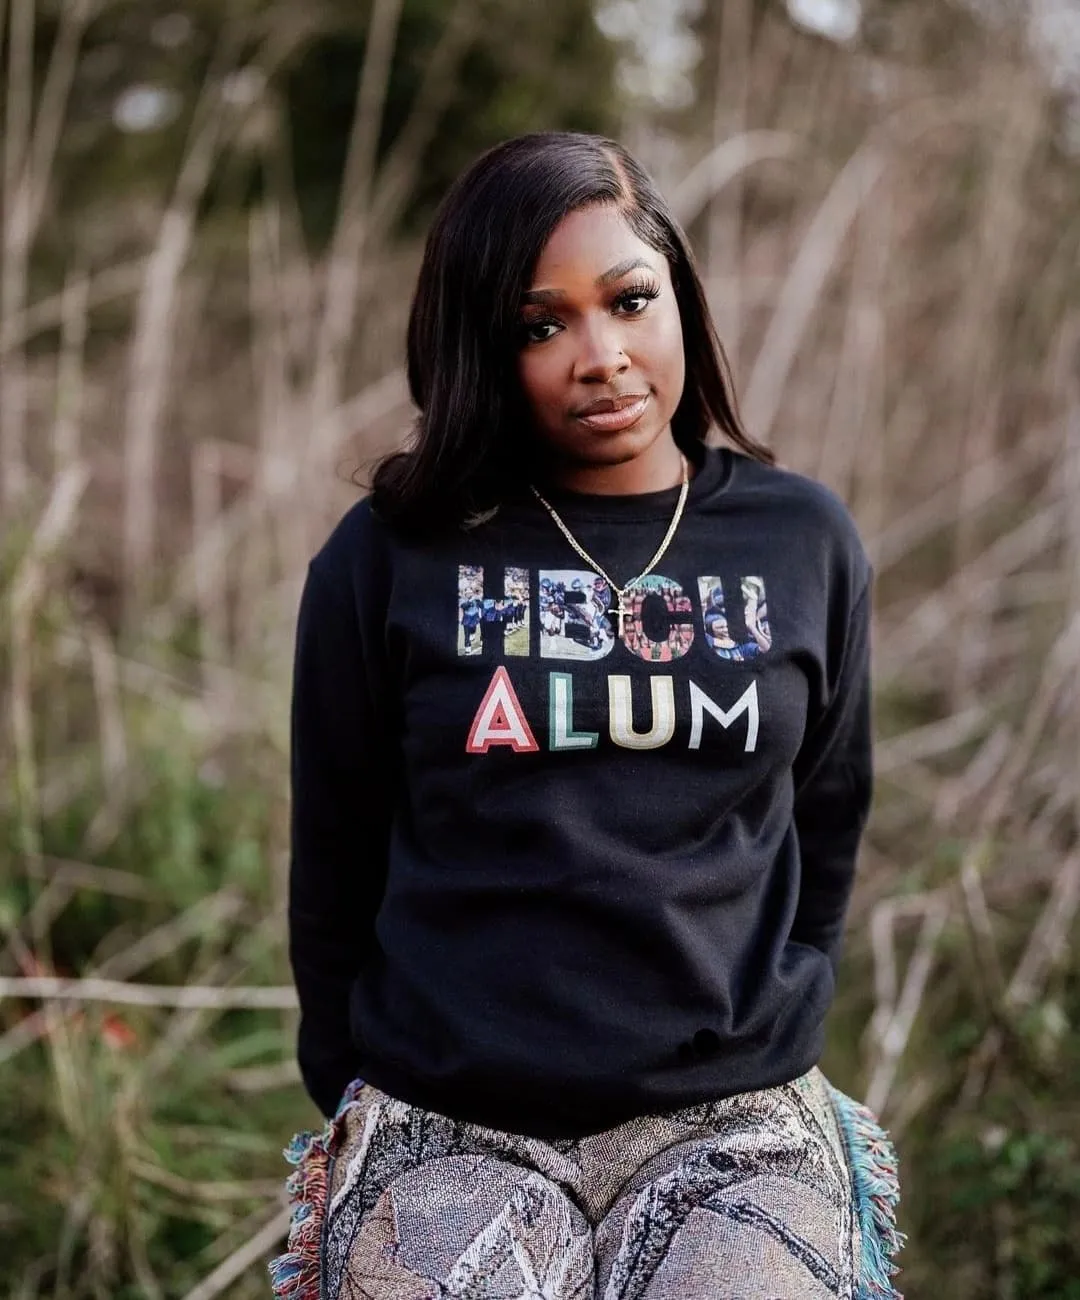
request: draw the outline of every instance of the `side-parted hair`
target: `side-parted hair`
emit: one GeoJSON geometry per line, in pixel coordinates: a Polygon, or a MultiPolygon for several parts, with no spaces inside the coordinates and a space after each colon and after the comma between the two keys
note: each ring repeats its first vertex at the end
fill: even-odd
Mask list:
{"type": "Polygon", "coordinates": [[[388,521],[416,531],[466,527],[523,490],[532,464],[530,423],[517,374],[521,303],[542,251],[555,227],[567,214],[592,205],[616,206],[636,235],[668,260],[682,325],[686,376],[683,394],[671,422],[678,447],[693,457],[714,426],[745,454],[771,464],[775,455],[742,430],[728,367],[686,237],[646,171],[620,144],[602,137],[572,132],[543,132],[517,137],[486,152],[457,179],[440,205],[428,235],[407,329],[407,376],[412,400],[420,412],[409,449],[391,454],[378,465],[373,478],[373,508],[388,521]]]}

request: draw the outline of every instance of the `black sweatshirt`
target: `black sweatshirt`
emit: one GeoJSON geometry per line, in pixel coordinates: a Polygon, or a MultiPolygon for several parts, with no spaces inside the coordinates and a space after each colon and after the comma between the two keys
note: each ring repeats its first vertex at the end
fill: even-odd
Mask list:
{"type": "MultiPolygon", "coordinates": [[[[621,637],[609,588],[573,551],[535,498],[507,503],[493,520],[438,543],[408,542],[379,520],[366,500],[349,509],[309,567],[298,619],[293,699],[290,954],[301,1006],[298,1057],[306,1087],[323,1114],[332,1114],[347,1082],[358,1076],[398,1098],[447,1115],[533,1136],[580,1136],[644,1115],[789,1081],[818,1062],[861,831],[870,802],[869,565],[847,510],[825,487],[798,475],[713,448],[692,480],[685,513],[668,552],[628,599],[621,637]]],[[[663,536],[679,496],[677,489],[625,497],[556,492],[548,497],[580,543],[619,584],[641,571],[663,536]]]]}

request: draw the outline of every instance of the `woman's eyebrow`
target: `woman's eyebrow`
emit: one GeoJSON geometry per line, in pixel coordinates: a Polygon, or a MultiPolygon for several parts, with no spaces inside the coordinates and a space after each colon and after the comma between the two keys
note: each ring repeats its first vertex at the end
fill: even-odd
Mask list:
{"type": "Polygon", "coordinates": [[[597,287],[602,287],[620,278],[632,270],[640,267],[652,270],[654,269],[648,260],[640,256],[629,258],[611,268],[598,277],[595,282],[597,287]]]}
{"type": "MultiPolygon", "coordinates": [[[[654,269],[650,262],[641,256],[629,258],[613,266],[596,278],[595,283],[596,287],[603,287],[619,279],[630,271],[639,268],[654,269]]],[[[522,296],[522,305],[544,304],[560,300],[564,295],[558,290],[535,289],[526,291],[522,296]]]]}

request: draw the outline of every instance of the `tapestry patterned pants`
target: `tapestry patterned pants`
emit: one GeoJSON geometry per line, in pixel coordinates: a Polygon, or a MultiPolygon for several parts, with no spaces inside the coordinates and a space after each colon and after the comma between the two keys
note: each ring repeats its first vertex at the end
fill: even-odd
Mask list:
{"type": "Polygon", "coordinates": [[[285,1154],[297,1168],[287,1184],[294,1208],[288,1250],[270,1265],[275,1295],[283,1300],[901,1300],[889,1279],[900,1240],[893,1221],[898,1189],[893,1149],[871,1114],[832,1087],[817,1068],[789,1084],[630,1121],[585,1139],[542,1140],[459,1121],[404,1103],[358,1080],[347,1091],[335,1118],[322,1136],[299,1134],[285,1154]]]}

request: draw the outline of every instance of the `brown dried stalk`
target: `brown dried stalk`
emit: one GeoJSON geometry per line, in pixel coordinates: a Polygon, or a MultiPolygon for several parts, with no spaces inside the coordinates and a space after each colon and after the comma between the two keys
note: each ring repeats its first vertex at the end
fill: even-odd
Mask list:
{"type": "Polygon", "coordinates": [[[212,987],[193,985],[145,985],[93,977],[66,979],[54,977],[0,977],[0,998],[20,998],[63,1002],[90,1001],[147,1007],[167,1007],[186,1010],[220,1010],[242,1008],[250,1009],[291,1010],[297,1006],[295,990],[291,986],[275,987],[212,987]]]}
{"type": "Polygon", "coordinates": [[[254,1235],[185,1296],[183,1300],[214,1300],[275,1247],[288,1233],[291,1215],[287,1208],[279,1211],[254,1235]]]}
{"type": "Polygon", "coordinates": [[[374,0],[367,29],[364,55],[342,186],[342,198],[326,268],[325,301],[316,341],[311,415],[314,427],[329,421],[341,403],[348,345],[352,335],[357,305],[361,256],[375,168],[376,152],[403,0],[374,0]]]}

